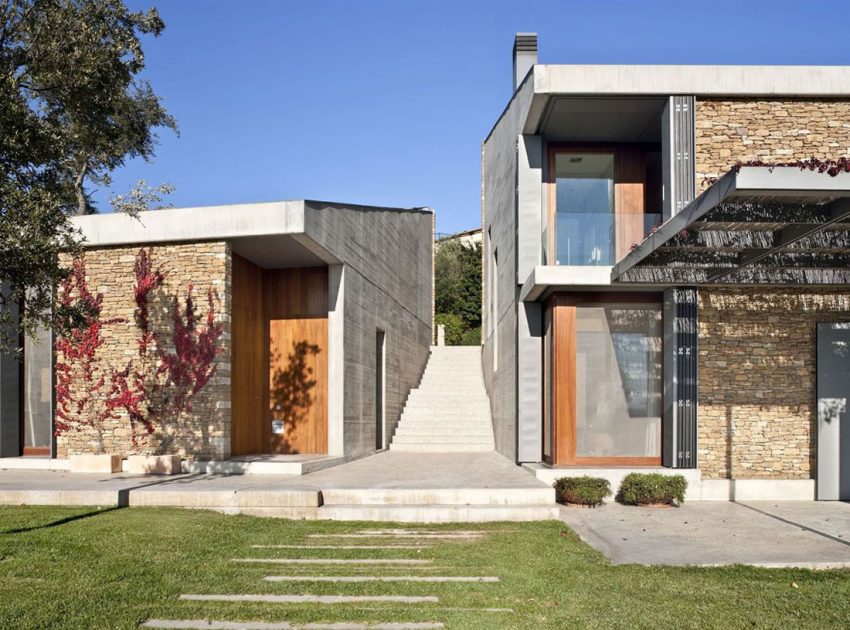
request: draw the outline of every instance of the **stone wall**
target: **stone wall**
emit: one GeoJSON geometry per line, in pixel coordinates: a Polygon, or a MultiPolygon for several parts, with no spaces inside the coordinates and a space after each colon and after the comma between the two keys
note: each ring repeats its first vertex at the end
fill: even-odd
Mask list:
{"type": "Polygon", "coordinates": [[[738,161],[788,162],[806,158],[831,159],[850,155],[850,101],[777,99],[767,100],[750,99],[696,100],[695,136],[696,180],[698,194],[708,186],[707,179],[722,176],[738,161]]]}
{"type": "Polygon", "coordinates": [[[816,418],[816,323],[850,319],[850,292],[831,290],[773,290],[749,289],[699,289],[699,361],[698,464],[704,478],[753,478],[810,479],[815,475],[816,418]]]}
{"type": "MultiPolygon", "coordinates": [[[[153,436],[145,436],[135,448],[132,443],[129,419],[124,413],[117,419],[109,421],[104,437],[105,451],[123,455],[158,452],[178,453],[191,460],[225,459],[230,456],[230,337],[231,253],[229,244],[224,241],[153,246],[152,251],[153,266],[162,264],[167,272],[165,284],[151,300],[151,318],[154,328],[167,335],[171,327],[171,298],[177,291],[183,299],[189,284],[193,283],[198,313],[205,314],[207,306],[206,295],[208,287],[213,290],[217,316],[224,328],[221,343],[221,352],[216,361],[216,375],[194,399],[191,413],[186,415],[179,426],[158,427],[153,436]]],[[[120,369],[136,359],[138,331],[134,323],[134,262],[139,246],[88,249],[85,254],[89,291],[103,293],[102,319],[121,318],[122,322],[105,325],[103,333],[105,342],[99,351],[106,367],[120,369]]],[[[78,431],[71,430],[57,438],[58,457],[65,457],[69,454],[94,452],[97,447],[96,436],[92,430],[78,431]]]]}

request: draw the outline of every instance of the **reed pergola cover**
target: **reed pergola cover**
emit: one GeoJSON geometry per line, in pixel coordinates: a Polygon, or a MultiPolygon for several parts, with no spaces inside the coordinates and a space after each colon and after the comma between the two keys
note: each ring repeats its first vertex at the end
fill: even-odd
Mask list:
{"type": "Polygon", "coordinates": [[[652,232],[612,268],[612,284],[680,285],[840,285],[850,283],[850,173],[829,174],[786,166],[782,167],[742,167],[727,173],[691,203],[652,232]]]}

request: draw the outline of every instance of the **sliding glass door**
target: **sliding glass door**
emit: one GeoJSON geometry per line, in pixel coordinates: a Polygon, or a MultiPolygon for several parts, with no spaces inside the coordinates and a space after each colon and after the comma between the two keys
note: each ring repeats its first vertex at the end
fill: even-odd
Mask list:
{"type": "Polygon", "coordinates": [[[662,307],[656,295],[556,295],[550,300],[547,317],[551,318],[551,339],[547,340],[545,370],[551,398],[546,410],[544,453],[547,461],[563,465],[660,465],[662,400],[662,307]]]}

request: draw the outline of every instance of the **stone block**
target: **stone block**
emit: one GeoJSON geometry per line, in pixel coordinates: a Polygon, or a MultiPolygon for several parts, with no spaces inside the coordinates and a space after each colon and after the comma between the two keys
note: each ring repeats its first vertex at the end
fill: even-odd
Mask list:
{"type": "Polygon", "coordinates": [[[73,473],[94,473],[109,474],[121,472],[122,462],[121,456],[116,454],[73,454],[69,456],[69,470],[73,473]]]}
{"type": "Polygon", "coordinates": [[[159,455],[155,456],[147,455],[131,455],[127,457],[127,472],[131,474],[145,474],[168,475],[178,474],[181,472],[182,460],[181,456],[177,455],[159,455]]]}

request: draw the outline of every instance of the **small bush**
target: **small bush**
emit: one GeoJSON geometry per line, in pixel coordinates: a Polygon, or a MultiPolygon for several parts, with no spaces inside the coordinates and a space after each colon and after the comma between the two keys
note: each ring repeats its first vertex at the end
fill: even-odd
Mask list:
{"type": "Polygon", "coordinates": [[[461,341],[460,345],[467,346],[477,346],[481,345],[481,328],[475,328],[467,330],[462,334],[461,341]]]}
{"type": "Polygon", "coordinates": [[[601,505],[605,497],[611,494],[610,482],[605,479],[586,476],[578,477],[565,477],[556,480],[554,484],[559,502],[585,505],[595,507],[601,505]]]}
{"type": "Polygon", "coordinates": [[[663,503],[677,505],[684,502],[684,497],[687,486],[687,480],[681,475],[667,475],[659,473],[630,473],[623,480],[620,486],[618,496],[621,503],[634,505],[663,503]]]}
{"type": "Polygon", "coordinates": [[[438,313],[435,317],[435,325],[443,325],[445,328],[445,344],[451,346],[460,345],[464,328],[463,320],[459,316],[452,313],[438,313]]]}

